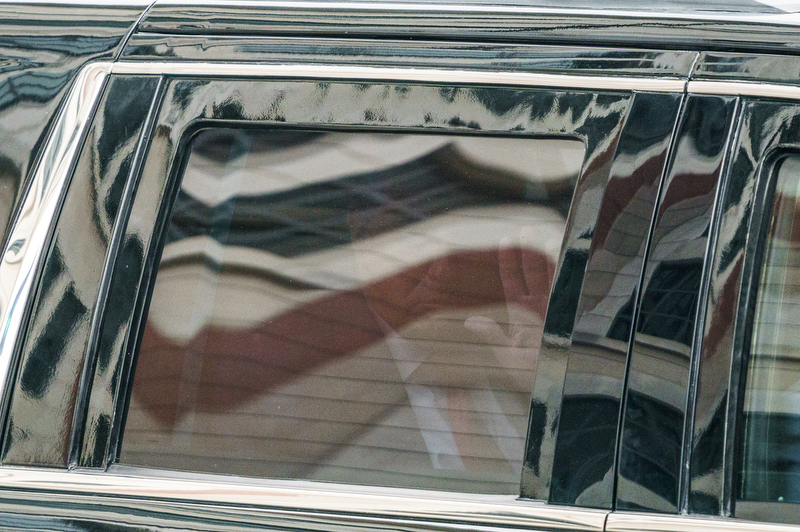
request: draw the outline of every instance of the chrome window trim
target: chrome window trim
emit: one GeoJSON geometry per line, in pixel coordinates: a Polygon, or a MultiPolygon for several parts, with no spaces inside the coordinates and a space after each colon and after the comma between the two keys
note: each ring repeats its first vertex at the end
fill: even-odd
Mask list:
{"type": "MultiPolygon", "coordinates": [[[[607,90],[759,96],[800,101],[800,87],[766,84],[719,81],[689,81],[673,78],[606,77],[539,73],[315,65],[218,64],[195,62],[150,63],[126,61],[115,63],[102,62],[87,65],[77,75],[34,172],[0,264],[0,395],[5,393],[9,369],[37,269],[70,172],[103,86],[110,74],[154,74],[214,77],[293,78],[459,83],[607,90]]],[[[437,522],[457,521],[489,526],[528,528],[534,526],[603,531],[607,515],[609,532],[635,530],[663,531],[735,529],[769,531],[786,529],[785,525],[756,524],[738,520],[632,514],[610,514],[606,511],[552,506],[539,501],[518,501],[512,496],[471,496],[413,490],[349,486],[303,481],[255,481],[233,477],[165,476],[160,472],[114,466],[110,472],[94,472],[7,467],[0,468],[0,489],[28,489],[164,499],[291,508],[300,511],[355,512],[376,519],[389,517],[427,519],[437,522]]]]}
{"type": "Polygon", "coordinates": [[[51,226],[57,210],[77,152],[105,82],[111,71],[111,63],[90,63],[77,74],[63,107],[44,148],[10,232],[0,265],[0,397],[4,397],[12,358],[15,350],[37,268],[47,242],[51,226]]]}
{"type": "Polygon", "coordinates": [[[669,79],[625,77],[610,77],[502,71],[456,70],[417,68],[397,68],[327,65],[287,64],[279,65],[196,62],[145,62],[124,61],[112,64],[112,74],[141,74],[228,77],[256,77],[353,80],[421,82],[438,83],[459,83],[564,88],[588,88],[596,90],[610,90],[666,92],[680,93],[685,91],[685,80],[675,78],[669,79]]]}
{"type": "Polygon", "coordinates": [[[208,475],[182,475],[170,478],[159,476],[169,472],[116,466],[109,472],[95,472],[9,467],[0,468],[0,489],[68,492],[88,496],[100,494],[104,496],[145,498],[152,500],[224,504],[257,508],[267,513],[301,514],[309,512],[356,516],[362,521],[380,523],[386,520],[413,519],[416,524],[424,526],[428,524],[439,529],[473,530],[477,527],[500,530],[541,528],[589,531],[603,531],[608,511],[551,506],[541,501],[516,500],[514,496],[470,495],[408,489],[353,486],[303,481],[258,480],[208,475]]]}
{"type": "Polygon", "coordinates": [[[355,66],[291,64],[224,64],[208,62],[152,62],[120,61],[112,65],[111,74],[137,74],[203,76],[224,77],[255,77],[355,80],[381,80],[441,83],[468,83],[513,86],[532,86],[580,89],[663,92],[763,97],[793,100],[800,100],[800,86],[747,82],[723,81],[690,81],[674,78],[652,78],[621,76],[597,76],[504,71],[454,70],[419,68],[399,68],[355,66]]]}
{"type": "MultiPolygon", "coordinates": [[[[309,9],[322,9],[330,11],[418,12],[471,13],[552,14],[570,16],[580,15],[627,18],[648,18],[711,21],[728,21],[772,23],[788,25],[796,25],[800,19],[800,12],[787,11],[783,13],[718,11],[671,11],[611,9],[605,10],[598,9],[536,6],[478,4],[437,3],[429,4],[422,3],[402,2],[395,3],[383,1],[329,2],[309,0],[298,1],[284,0],[239,0],[223,5],[227,7],[287,8],[298,10],[309,9]]],[[[181,6],[197,7],[214,6],[221,6],[217,0],[160,0],[155,3],[154,7],[181,6]]]]}
{"type": "Polygon", "coordinates": [[[783,85],[763,83],[747,82],[725,81],[689,81],[687,85],[687,92],[692,93],[699,94],[745,96],[762,97],[793,100],[800,100],[800,86],[783,85]]]}
{"type": "Polygon", "coordinates": [[[800,526],[770,523],[764,523],[731,518],[713,517],[698,517],[682,515],[662,515],[642,513],[610,513],[607,518],[606,527],[606,532],[739,532],[788,532],[800,530],[800,526]]]}

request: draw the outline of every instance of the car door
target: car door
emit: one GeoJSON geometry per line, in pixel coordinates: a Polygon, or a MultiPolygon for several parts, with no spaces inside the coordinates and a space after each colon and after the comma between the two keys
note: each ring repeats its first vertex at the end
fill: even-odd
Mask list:
{"type": "Polygon", "coordinates": [[[697,263],[704,236],[685,227],[699,216],[708,220],[736,98],[683,96],[694,53],[334,38],[284,39],[230,35],[160,35],[152,29],[133,35],[120,62],[92,64],[82,72],[64,106],[10,240],[26,243],[0,267],[8,285],[1,350],[9,380],[4,391],[8,414],[3,443],[3,520],[64,529],[96,526],[212,529],[231,528],[498,528],[601,530],[614,503],[621,404],[635,389],[624,386],[630,346],[658,344],[657,327],[635,329],[676,267],[697,263]],[[697,126],[720,138],[696,158],[707,178],[673,204],[663,200],[686,179],[667,157],[697,147],[697,126]],[[676,255],[649,238],[653,222],[696,236],[676,255]],[[697,209],[675,216],[689,201],[697,209]]]}
{"type": "MultiPolygon", "coordinates": [[[[647,398],[664,403],[669,385],[643,379],[637,366],[638,345],[634,343],[624,417],[616,511],[608,516],[607,530],[789,530],[800,524],[794,492],[796,403],[794,396],[794,350],[797,342],[792,315],[792,277],[795,266],[792,232],[797,140],[797,90],[788,74],[797,64],[795,57],[710,52],[701,54],[688,89],[688,100],[724,101],[734,119],[718,132],[720,154],[714,165],[717,174],[702,206],[707,216],[696,216],[683,233],[703,239],[697,247],[702,268],[693,287],[692,319],[680,368],[680,408],[666,414],[642,416],[635,395],[645,388],[647,398]],[[676,461],[668,476],[644,467],[635,468],[642,480],[629,490],[625,454],[654,454],[664,440],[653,442],[630,430],[638,418],[670,429],[676,461]],[[637,488],[663,489],[660,498],[637,488]]],[[[699,163],[704,153],[699,142],[681,157],[680,139],[672,168],[706,168],[699,163]]],[[[660,268],[653,255],[658,247],[660,220],[656,222],[648,271],[660,268]]],[[[715,138],[701,128],[694,128],[698,142],[715,138]]],[[[668,193],[662,196],[660,210],[667,209],[668,193]]],[[[642,299],[639,313],[645,313],[649,305],[642,299]]],[[[640,461],[649,467],[659,461],[640,461]]],[[[676,305],[682,297],[670,297],[676,305]]],[[[680,246],[692,243],[687,237],[680,246]]]]}

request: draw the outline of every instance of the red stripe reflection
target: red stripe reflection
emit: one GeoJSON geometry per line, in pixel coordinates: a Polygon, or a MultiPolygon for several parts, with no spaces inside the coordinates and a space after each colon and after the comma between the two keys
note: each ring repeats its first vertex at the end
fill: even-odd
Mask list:
{"type": "Polygon", "coordinates": [[[179,392],[182,379],[196,383],[190,403],[204,410],[225,411],[309,372],[321,365],[354,353],[385,338],[388,332],[377,323],[376,314],[395,331],[434,312],[447,309],[468,309],[506,302],[520,306],[544,319],[555,267],[553,261],[542,252],[529,249],[510,249],[457,252],[408,269],[357,290],[337,292],[297,307],[247,329],[233,329],[211,326],[204,328],[186,345],[179,345],[147,323],[138,358],[133,392],[137,401],[152,415],[165,424],[172,425],[183,414],[179,392]]]}

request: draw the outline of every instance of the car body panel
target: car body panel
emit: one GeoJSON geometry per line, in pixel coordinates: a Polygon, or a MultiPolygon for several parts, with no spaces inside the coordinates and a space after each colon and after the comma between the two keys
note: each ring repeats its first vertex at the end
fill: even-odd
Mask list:
{"type": "Polygon", "coordinates": [[[794,521],[797,505],[736,504],[736,445],[747,337],[773,159],[798,148],[795,101],[800,99],[799,14],[760,3],[728,2],[709,8],[679,3],[638,6],[620,2],[599,11],[584,3],[566,6],[463,3],[160,2],[113,7],[0,4],[25,19],[8,25],[9,49],[41,54],[8,66],[9,88],[19,71],[33,77],[47,71],[53,83],[11,100],[0,120],[33,105],[26,135],[11,143],[8,197],[0,201],[0,216],[13,218],[0,275],[8,294],[2,304],[0,363],[10,377],[4,393],[8,413],[0,474],[0,523],[17,528],[90,529],[241,529],[500,530],[778,530],[790,528],[741,519],[794,521]],[[288,125],[302,128],[527,135],[581,139],[587,150],[556,268],[531,408],[520,496],[459,495],[415,490],[173,472],[118,464],[129,390],[162,234],[189,136],[200,127],[288,125]],[[402,94],[375,110],[345,96],[354,87],[365,93],[402,94]],[[422,114],[415,98],[436,103],[437,116],[422,114]],[[331,88],[335,96],[304,98],[314,86],[331,88]],[[76,31],[94,35],[73,48],[65,44],[76,31]],[[285,96],[267,109],[263,95],[277,91],[285,96]],[[525,110],[518,118],[507,114],[511,101],[525,110]],[[59,29],[48,41],[47,26],[59,29]]]}
{"type": "Polygon", "coordinates": [[[113,59],[120,53],[126,40],[150,3],[146,1],[133,1],[125,5],[111,6],[89,2],[68,4],[42,3],[0,3],[0,48],[3,60],[0,70],[0,82],[3,88],[0,136],[3,163],[0,172],[3,193],[0,202],[0,233],[5,235],[8,222],[18,205],[18,199],[28,180],[64,97],[79,70],[88,62],[113,59]]]}

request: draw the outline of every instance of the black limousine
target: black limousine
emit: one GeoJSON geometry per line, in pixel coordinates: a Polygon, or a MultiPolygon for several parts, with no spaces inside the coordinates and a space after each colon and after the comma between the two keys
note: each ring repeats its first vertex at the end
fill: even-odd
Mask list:
{"type": "Polygon", "coordinates": [[[644,5],[624,0],[600,7],[584,0],[481,1],[137,0],[116,4],[75,1],[0,4],[0,454],[0,528],[7,530],[273,530],[289,532],[800,531],[800,2],[724,0],[703,5],[675,0],[644,5]]]}

